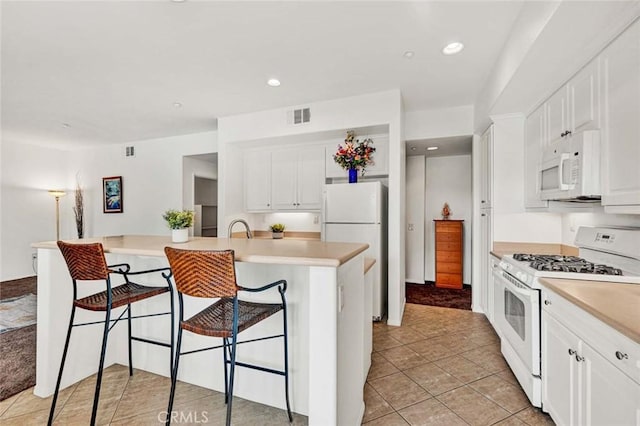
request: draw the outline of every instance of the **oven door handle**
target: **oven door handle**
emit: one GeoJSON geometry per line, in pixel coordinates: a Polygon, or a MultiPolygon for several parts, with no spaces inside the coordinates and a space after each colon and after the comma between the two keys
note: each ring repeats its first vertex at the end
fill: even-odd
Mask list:
{"type": "Polygon", "coordinates": [[[531,290],[528,290],[522,289],[517,286],[511,282],[500,273],[498,276],[504,283],[506,288],[507,288],[514,293],[520,295],[528,300],[532,299],[531,298],[531,290]]]}

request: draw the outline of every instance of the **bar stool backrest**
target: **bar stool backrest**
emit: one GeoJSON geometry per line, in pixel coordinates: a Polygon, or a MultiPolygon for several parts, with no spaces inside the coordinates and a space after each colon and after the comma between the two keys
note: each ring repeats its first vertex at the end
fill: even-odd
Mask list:
{"type": "Polygon", "coordinates": [[[165,253],[168,259],[175,281],[177,290],[181,293],[195,297],[210,298],[235,297],[238,290],[236,279],[233,250],[188,250],[165,247],[165,253]]]}
{"type": "Polygon", "coordinates": [[[72,279],[77,280],[100,280],[108,278],[109,272],[105,258],[102,243],[72,244],[59,241],[56,243],[60,249],[68,267],[72,279]]]}

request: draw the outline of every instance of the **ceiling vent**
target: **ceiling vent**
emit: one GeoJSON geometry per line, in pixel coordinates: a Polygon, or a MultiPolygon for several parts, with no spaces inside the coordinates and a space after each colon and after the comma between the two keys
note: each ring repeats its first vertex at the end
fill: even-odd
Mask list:
{"type": "Polygon", "coordinates": [[[287,112],[287,123],[291,125],[297,125],[311,122],[310,121],[310,108],[303,108],[291,110],[287,112]]]}
{"type": "Polygon", "coordinates": [[[135,155],[135,151],[134,146],[126,146],[125,155],[127,157],[134,157],[135,155]]]}

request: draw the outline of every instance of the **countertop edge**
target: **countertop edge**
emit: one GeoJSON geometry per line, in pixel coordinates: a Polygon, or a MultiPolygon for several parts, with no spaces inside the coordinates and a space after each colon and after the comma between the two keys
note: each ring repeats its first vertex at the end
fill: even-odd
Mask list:
{"type": "MultiPolygon", "coordinates": [[[[594,317],[633,341],[640,344],[640,331],[635,330],[628,325],[604,313],[596,307],[582,300],[560,284],[557,279],[549,278],[541,278],[540,282],[543,286],[569,301],[577,307],[590,314],[594,317]]],[[[599,283],[608,286],[634,286],[637,284],[625,284],[606,282],[599,283]]],[[[600,282],[594,281],[588,283],[596,284],[600,282]]]]}
{"type": "MultiPolygon", "coordinates": [[[[236,261],[240,262],[266,264],[275,264],[299,266],[322,267],[339,267],[362,253],[368,249],[368,244],[361,244],[360,246],[347,254],[340,257],[333,258],[327,257],[310,257],[306,256],[295,257],[249,253],[243,253],[236,250],[236,261]]],[[[104,246],[104,253],[136,255],[140,256],[163,257],[165,252],[156,248],[133,248],[129,247],[125,248],[104,246]]],[[[30,244],[32,248],[41,249],[57,249],[57,241],[44,241],[30,244]]],[[[89,243],[104,242],[104,238],[100,237],[82,239],[81,243],[89,243]]],[[[168,243],[163,245],[177,248],[181,248],[183,244],[174,244],[168,243]]],[[[77,240],[68,240],[71,242],[81,242],[77,240]]]]}

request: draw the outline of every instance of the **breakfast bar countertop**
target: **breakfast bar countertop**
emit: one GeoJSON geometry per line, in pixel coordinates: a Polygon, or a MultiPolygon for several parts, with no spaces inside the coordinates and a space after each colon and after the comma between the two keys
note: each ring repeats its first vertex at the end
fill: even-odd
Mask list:
{"type": "MultiPolygon", "coordinates": [[[[96,237],[79,240],[64,240],[73,243],[88,243],[101,242],[106,253],[139,255],[146,256],[164,256],[164,247],[169,246],[176,248],[195,250],[218,250],[233,249],[235,253],[235,260],[241,262],[256,263],[338,267],[369,248],[367,244],[351,243],[342,243],[288,239],[281,240],[201,237],[191,237],[187,243],[172,243],[169,236],[123,235],[119,236],[96,237]]],[[[31,244],[33,248],[57,249],[56,241],[48,241],[31,244]]]]}

